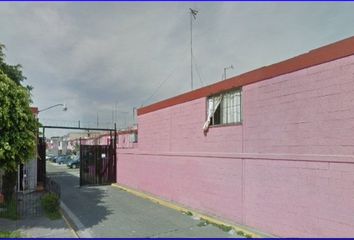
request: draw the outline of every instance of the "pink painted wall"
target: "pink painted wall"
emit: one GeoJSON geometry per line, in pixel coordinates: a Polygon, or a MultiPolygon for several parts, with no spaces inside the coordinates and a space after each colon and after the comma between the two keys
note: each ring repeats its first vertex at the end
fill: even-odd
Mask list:
{"type": "Polygon", "coordinates": [[[211,127],[207,135],[203,134],[202,127],[206,117],[206,98],[199,99],[138,116],[139,138],[139,146],[131,149],[119,149],[117,171],[119,183],[190,207],[194,209],[238,223],[250,226],[275,235],[287,237],[354,237],[354,231],[354,85],[354,55],[334,61],[243,87],[243,125],[220,127],[211,127]]]}

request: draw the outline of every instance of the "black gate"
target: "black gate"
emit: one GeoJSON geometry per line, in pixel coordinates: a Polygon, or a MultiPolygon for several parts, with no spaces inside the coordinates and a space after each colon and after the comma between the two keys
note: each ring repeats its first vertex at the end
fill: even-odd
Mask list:
{"type": "MultiPolygon", "coordinates": [[[[78,123],[78,127],[56,126],[42,126],[43,130],[43,136],[45,136],[45,129],[57,129],[94,131],[109,132],[110,134],[109,143],[106,145],[87,145],[83,144],[80,138],[80,186],[87,185],[101,185],[110,184],[116,182],[116,139],[117,137],[116,124],[114,124],[114,128],[90,128],[80,127],[80,120],[78,123]]],[[[38,159],[44,159],[42,163],[38,165],[38,179],[43,180],[45,185],[46,177],[45,179],[45,141],[40,139],[38,153],[42,156],[38,159]]]]}
{"type": "Polygon", "coordinates": [[[111,136],[110,145],[83,145],[80,139],[80,186],[87,185],[103,185],[110,184],[116,182],[116,157],[115,136],[113,139],[111,136]]]}
{"type": "Polygon", "coordinates": [[[37,164],[37,181],[38,185],[42,185],[43,187],[45,186],[46,176],[46,145],[45,138],[43,137],[39,137],[38,140],[37,151],[38,149],[37,164]]]}

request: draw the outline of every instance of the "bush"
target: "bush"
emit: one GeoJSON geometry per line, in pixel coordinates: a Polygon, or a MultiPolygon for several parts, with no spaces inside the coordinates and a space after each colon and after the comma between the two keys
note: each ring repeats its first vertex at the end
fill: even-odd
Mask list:
{"type": "Polygon", "coordinates": [[[50,219],[57,219],[61,217],[59,211],[60,204],[58,195],[54,193],[47,193],[42,197],[41,202],[42,206],[45,212],[50,219]]]}

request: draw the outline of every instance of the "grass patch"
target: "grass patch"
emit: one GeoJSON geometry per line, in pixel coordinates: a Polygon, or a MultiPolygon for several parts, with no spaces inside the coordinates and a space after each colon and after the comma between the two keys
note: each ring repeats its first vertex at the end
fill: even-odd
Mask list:
{"type": "Polygon", "coordinates": [[[57,194],[51,193],[46,193],[41,199],[41,203],[45,212],[45,213],[50,220],[54,220],[62,218],[61,217],[61,215],[59,211],[59,198],[57,194]]]}
{"type": "MultiPolygon", "coordinates": [[[[196,225],[199,227],[203,227],[206,226],[210,224],[224,231],[225,232],[230,232],[233,228],[232,226],[221,224],[216,223],[208,221],[209,220],[205,219],[202,218],[200,222],[196,225]]],[[[244,236],[246,238],[252,238],[254,237],[250,234],[247,234],[242,231],[243,230],[239,230],[235,233],[240,236],[244,236]]]]}
{"type": "Polygon", "coordinates": [[[242,231],[237,231],[237,233],[236,231],[237,235],[241,236],[245,236],[245,233],[242,231]]]}
{"type": "Polygon", "coordinates": [[[182,210],[181,212],[186,215],[191,216],[193,216],[193,213],[190,211],[184,211],[182,210]]]}
{"type": "Polygon", "coordinates": [[[243,236],[246,238],[252,238],[254,237],[250,234],[247,234],[240,230],[236,232],[238,234],[236,235],[243,236]]]}
{"type": "Polygon", "coordinates": [[[224,231],[224,232],[228,232],[233,229],[231,226],[223,225],[225,224],[219,224],[212,222],[209,221],[205,219],[201,219],[201,220],[198,224],[197,226],[201,227],[206,226],[210,224],[224,231]]]}
{"type": "Polygon", "coordinates": [[[21,236],[22,235],[18,232],[17,231],[13,232],[4,232],[0,231],[0,238],[20,238],[21,236]]]}
{"type": "Polygon", "coordinates": [[[233,229],[231,228],[233,227],[225,225],[221,224],[220,225],[216,224],[214,225],[216,226],[225,232],[228,232],[233,229]]]}
{"type": "Polygon", "coordinates": [[[203,227],[209,225],[209,221],[202,219],[204,220],[202,220],[196,225],[199,227],[203,227]]]}
{"type": "Polygon", "coordinates": [[[13,220],[15,220],[19,219],[19,217],[17,213],[17,208],[16,201],[13,199],[8,202],[3,204],[0,204],[0,208],[2,208],[2,210],[0,212],[0,218],[5,218],[13,220]]]}
{"type": "Polygon", "coordinates": [[[46,216],[51,220],[56,220],[61,218],[61,215],[59,211],[54,211],[56,212],[46,212],[46,216]]]}

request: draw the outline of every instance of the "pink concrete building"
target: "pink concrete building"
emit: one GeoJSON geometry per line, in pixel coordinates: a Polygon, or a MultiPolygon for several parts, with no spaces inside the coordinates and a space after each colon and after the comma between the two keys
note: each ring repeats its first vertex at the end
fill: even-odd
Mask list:
{"type": "Polygon", "coordinates": [[[119,184],[155,195],[161,198],[184,205],[198,211],[282,237],[354,237],[354,54],[354,37],[317,49],[285,61],[249,72],[203,88],[156,103],[138,110],[138,142],[128,148],[118,148],[117,179],[119,184]]]}

